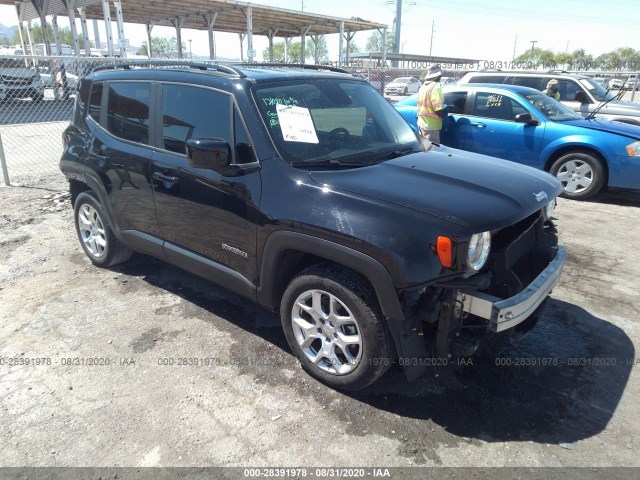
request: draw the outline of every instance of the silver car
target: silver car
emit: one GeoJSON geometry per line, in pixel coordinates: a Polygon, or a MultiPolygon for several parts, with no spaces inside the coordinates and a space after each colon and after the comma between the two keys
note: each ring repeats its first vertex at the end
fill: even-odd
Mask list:
{"type": "Polygon", "coordinates": [[[21,99],[30,98],[35,102],[41,102],[44,97],[44,85],[37,68],[29,67],[27,61],[13,57],[6,57],[0,56],[0,101],[5,101],[13,99],[21,99]]]}
{"type": "Polygon", "coordinates": [[[417,93],[419,89],[421,84],[420,80],[414,77],[399,77],[386,85],[384,92],[386,96],[399,95],[407,95],[417,93]]]}

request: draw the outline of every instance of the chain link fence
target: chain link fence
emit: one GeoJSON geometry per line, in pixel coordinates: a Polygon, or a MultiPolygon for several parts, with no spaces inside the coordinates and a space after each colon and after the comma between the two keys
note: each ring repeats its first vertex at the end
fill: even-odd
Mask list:
{"type": "MultiPolygon", "coordinates": [[[[4,185],[35,185],[60,176],[58,164],[62,151],[62,133],[68,124],[72,114],[76,87],[80,78],[97,67],[123,64],[141,67],[164,67],[191,63],[183,60],[133,60],[105,58],[52,57],[33,56],[0,56],[0,160],[4,185]]],[[[352,73],[367,80],[383,94],[386,86],[398,77],[412,77],[422,79],[425,69],[384,68],[377,66],[369,66],[363,62],[344,68],[352,73]]],[[[457,81],[466,71],[445,71],[445,76],[457,81]]],[[[628,101],[640,98],[633,89],[625,92],[622,99],[628,101]]],[[[602,73],[602,77],[625,78],[629,75],[618,72],[602,73]]],[[[217,64],[213,61],[198,61],[204,64],[217,64]]],[[[391,102],[403,97],[388,97],[391,102]]]]}

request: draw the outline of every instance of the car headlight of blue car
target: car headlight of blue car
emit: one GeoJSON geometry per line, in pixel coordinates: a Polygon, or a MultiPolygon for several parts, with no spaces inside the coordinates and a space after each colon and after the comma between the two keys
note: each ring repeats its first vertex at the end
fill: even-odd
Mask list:
{"type": "Polygon", "coordinates": [[[640,141],[635,141],[625,147],[629,156],[634,157],[640,157],[640,141]]]}

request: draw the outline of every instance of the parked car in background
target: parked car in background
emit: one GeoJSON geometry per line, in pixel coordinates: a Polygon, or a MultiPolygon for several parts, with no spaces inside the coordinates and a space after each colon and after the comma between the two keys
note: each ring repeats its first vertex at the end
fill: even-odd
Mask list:
{"type": "MultiPolygon", "coordinates": [[[[575,75],[559,72],[525,72],[519,71],[509,72],[497,71],[468,72],[459,80],[458,84],[485,83],[515,85],[526,86],[540,91],[544,90],[548,81],[555,78],[558,82],[558,90],[561,102],[584,117],[591,116],[595,111],[598,118],[640,125],[640,103],[625,102],[621,101],[592,78],[585,75],[575,75]]],[[[615,89],[610,84],[610,89],[615,89]]]]}
{"type": "Polygon", "coordinates": [[[406,95],[410,94],[417,93],[419,89],[422,82],[418,79],[414,77],[399,77],[391,82],[385,86],[384,94],[387,96],[398,95],[406,95]]]}
{"type": "Polygon", "coordinates": [[[600,77],[593,77],[593,81],[594,81],[603,87],[605,90],[610,88],[609,85],[609,80],[608,78],[600,77]]]}
{"type": "Polygon", "coordinates": [[[39,69],[34,67],[30,67],[27,61],[19,58],[0,56],[0,101],[16,100],[29,98],[35,102],[41,102],[44,98],[44,84],[41,79],[39,69]]]}
{"type": "Polygon", "coordinates": [[[625,82],[619,79],[612,79],[609,83],[609,89],[612,90],[619,90],[623,88],[624,83],[625,82]]]}
{"type": "MultiPolygon", "coordinates": [[[[462,85],[445,88],[445,102],[449,112],[441,136],[441,142],[446,146],[502,158],[548,171],[557,177],[563,185],[563,197],[575,199],[586,199],[596,194],[605,186],[640,189],[640,127],[596,118],[585,119],[562,104],[534,89],[516,86],[482,84],[478,85],[462,85]]],[[[417,96],[412,96],[393,105],[417,132],[417,96]]]]}

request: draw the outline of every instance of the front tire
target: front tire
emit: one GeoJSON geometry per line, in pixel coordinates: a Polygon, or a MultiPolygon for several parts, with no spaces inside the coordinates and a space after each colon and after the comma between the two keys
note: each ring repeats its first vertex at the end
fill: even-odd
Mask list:
{"type": "Polygon", "coordinates": [[[336,389],[349,390],[359,390],[371,384],[386,372],[392,363],[394,355],[394,347],[389,331],[374,294],[366,282],[352,272],[329,265],[318,265],[306,269],[297,275],[287,287],[281,301],[280,312],[284,332],[289,345],[305,371],[318,380],[336,389]]]}
{"type": "Polygon", "coordinates": [[[108,218],[96,196],[91,192],[83,192],[78,195],[74,205],[74,215],[76,231],[82,247],[85,253],[95,266],[107,267],[124,262],[131,257],[132,252],[114,236],[112,229],[108,222],[108,218]]]}
{"type": "Polygon", "coordinates": [[[556,160],[551,167],[550,173],[557,177],[563,185],[563,191],[560,196],[571,199],[582,200],[589,198],[598,193],[604,185],[605,179],[604,168],[600,160],[592,155],[584,152],[575,151],[566,154],[556,160]]]}

